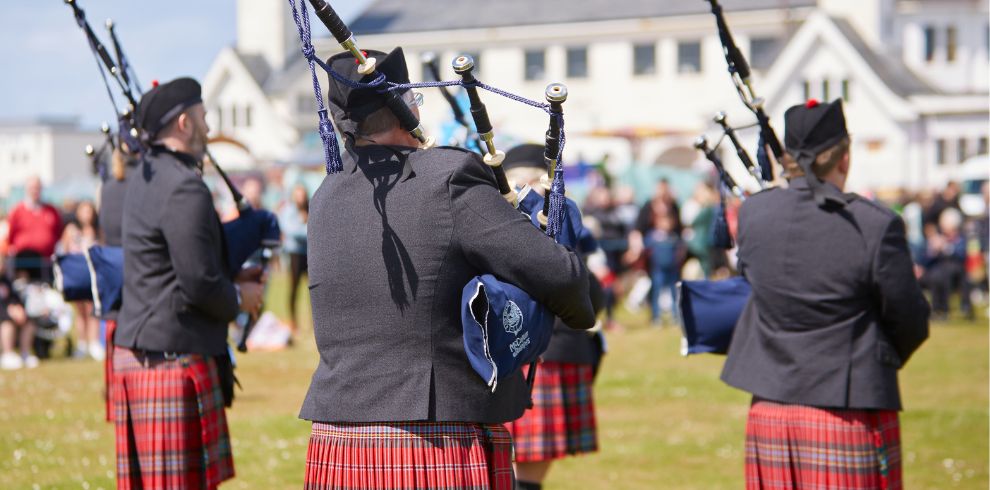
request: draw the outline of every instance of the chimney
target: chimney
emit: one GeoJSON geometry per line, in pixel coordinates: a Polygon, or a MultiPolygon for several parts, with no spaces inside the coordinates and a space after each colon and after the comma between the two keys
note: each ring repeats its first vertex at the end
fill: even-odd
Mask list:
{"type": "Polygon", "coordinates": [[[288,4],[283,0],[237,0],[237,36],[236,47],[239,53],[249,55],[261,55],[267,62],[272,70],[279,70],[283,68],[290,54],[299,48],[298,34],[288,4]]]}

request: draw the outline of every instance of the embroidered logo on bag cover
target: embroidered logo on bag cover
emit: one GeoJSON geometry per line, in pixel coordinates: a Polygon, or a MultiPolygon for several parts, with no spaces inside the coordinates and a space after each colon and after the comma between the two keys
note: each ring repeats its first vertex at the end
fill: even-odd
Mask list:
{"type": "Polygon", "coordinates": [[[521,331],[523,326],[523,321],[521,309],[513,301],[509,300],[505,305],[502,313],[503,327],[506,332],[517,336],[521,331]]]}

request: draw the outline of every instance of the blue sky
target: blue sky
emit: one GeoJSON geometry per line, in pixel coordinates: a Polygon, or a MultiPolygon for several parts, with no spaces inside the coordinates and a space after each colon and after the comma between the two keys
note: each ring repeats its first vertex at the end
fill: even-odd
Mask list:
{"type": "MultiPolygon", "coordinates": [[[[0,120],[29,120],[44,116],[79,116],[85,126],[97,127],[102,120],[113,120],[114,114],[83,33],[76,25],[71,9],[60,0],[4,0],[0,21],[0,58],[3,62],[3,74],[0,78],[0,120]]],[[[95,32],[111,50],[104,23],[108,17],[114,20],[117,33],[143,87],[147,89],[152,79],[166,80],[185,75],[203,78],[214,57],[222,47],[234,44],[236,35],[235,0],[78,0],[95,32]]],[[[345,20],[353,18],[370,0],[342,0],[333,5],[345,20]]],[[[317,22],[313,25],[314,36],[326,36],[326,30],[317,22]]]]}

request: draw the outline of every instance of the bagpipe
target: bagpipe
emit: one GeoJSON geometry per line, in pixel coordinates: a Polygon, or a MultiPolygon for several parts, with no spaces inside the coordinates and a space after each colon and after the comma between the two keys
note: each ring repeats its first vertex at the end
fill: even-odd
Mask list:
{"type": "MultiPolygon", "coordinates": [[[[732,249],[734,245],[725,216],[727,196],[731,195],[740,200],[746,199],[746,193],[726,169],[716,150],[723,140],[728,139],[741,163],[761,189],[769,187],[774,180],[774,166],[766,149],[778,164],[786,158],[784,149],[764,109],[765,101],[757,96],[752,84],[750,67],[730,32],[722,7],[717,0],[705,0],[710,4],[732,83],[744,105],[754,114],[757,123],[740,128],[731,127],[724,112],[717,113],[712,120],[721,128],[722,135],[712,147],[703,134],[695,141],[695,146],[714,166],[719,179],[720,203],[713,229],[713,243],[717,248],[732,249]],[[759,140],[755,161],[738,138],[736,130],[759,127],[759,140]]],[[[682,281],[678,287],[678,307],[681,313],[683,337],[682,342],[682,354],[711,353],[727,353],[733,329],[751,293],[750,285],[742,276],[720,281],[682,281]]]]}
{"type": "MultiPolygon", "coordinates": [[[[325,0],[308,0],[317,16],[344,50],[348,51],[359,65],[358,72],[372,82],[360,83],[342,76],[317,57],[312,45],[308,12],[305,1],[288,0],[300,37],[302,54],[308,61],[313,81],[320,135],[323,141],[328,175],[343,170],[337,138],[323,101],[316,66],[320,66],[330,77],[352,88],[378,91],[385,97],[387,106],[397,118],[401,127],[418,140],[422,149],[433,147],[433,139],[426,136],[418,120],[400,97],[398,90],[427,87],[442,88],[458,85],[464,88],[470,100],[470,111],[479,139],[484,163],[492,169],[498,190],[507,201],[525,215],[551,239],[573,248],[596,245],[592,237],[581,225],[580,214],[576,203],[564,197],[563,167],[560,162],[564,146],[563,104],[568,94],[563,84],[550,84],[545,91],[546,104],[503,91],[480,82],[474,75],[475,61],[468,55],[457,56],[452,62],[452,69],[460,76],[460,80],[440,81],[438,68],[434,74],[438,81],[406,84],[392,83],[375,70],[375,59],[367,57],[358,47],[354,35],[325,0]],[[551,117],[546,136],[545,157],[548,172],[542,182],[546,198],[529,188],[517,191],[507,178],[501,165],[506,155],[495,146],[493,127],[479,93],[479,88],[543,110],[551,117]]],[[[462,321],[465,350],[471,365],[482,380],[494,391],[500,379],[514,374],[525,365],[530,365],[527,382],[531,388],[536,374],[536,361],[549,344],[555,316],[518,287],[501,281],[489,273],[472,279],[462,290],[462,321]]],[[[457,117],[466,127],[463,114],[452,97],[446,97],[457,117]]]]}
{"type": "MultiPolygon", "coordinates": [[[[114,48],[115,60],[94,32],[76,0],[63,0],[71,7],[77,23],[84,32],[118,119],[118,131],[114,135],[106,122],[100,128],[107,138],[98,150],[89,145],[85,152],[90,155],[103,180],[107,178],[104,161],[108,150],[114,154],[125,153],[131,158],[140,158],[147,146],[136,125],[135,114],[138,103],[136,98],[143,95],[134,70],[125,55],[111,20],[107,20],[106,27],[114,48]],[[112,86],[107,77],[108,72],[127,101],[126,109],[122,111],[118,107],[112,86]]],[[[56,284],[66,301],[93,300],[99,316],[119,308],[123,281],[123,252],[121,248],[97,245],[80,254],[67,254],[55,258],[56,284]]],[[[271,250],[279,246],[281,234],[276,216],[267,210],[252,208],[207,149],[207,157],[229,190],[239,210],[239,217],[223,225],[226,245],[227,268],[235,276],[246,264],[265,267],[271,250]],[[262,258],[256,263],[249,263],[260,251],[262,258]]],[[[242,351],[246,349],[244,344],[250,331],[249,322],[238,347],[242,351]]]]}

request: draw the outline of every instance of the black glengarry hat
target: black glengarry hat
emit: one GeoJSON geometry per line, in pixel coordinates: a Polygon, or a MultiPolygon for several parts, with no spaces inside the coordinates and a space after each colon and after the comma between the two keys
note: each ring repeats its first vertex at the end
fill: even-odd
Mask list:
{"type": "Polygon", "coordinates": [[[507,171],[516,168],[534,168],[546,170],[546,166],[544,158],[544,145],[528,143],[515,146],[506,153],[506,157],[502,163],[502,167],[507,171]]]}
{"type": "Polygon", "coordinates": [[[142,97],[137,112],[137,126],[145,132],[145,137],[149,140],[153,140],[157,134],[184,111],[197,104],[202,102],[202,90],[200,84],[194,79],[187,77],[183,77],[155,86],[142,97]]]}
{"type": "MultiPolygon", "coordinates": [[[[330,76],[328,99],[338,124],[345,122],[359,123],[371,114],[385,106],[386,99],[383,93],[374,88],[353,88],[330,76]]],[[[388,82],[403,84],[409,83],[409,75],[402,47],[397,47],[387,54],[383,52],[370,50],[364,52],[366,56],[376,58],[376,72],[384,75],[388,82]]],[[[350,52],[342,52],[328,59],[327,64],[338,74],[353,82],[368,83],[373,81],[375,77],[358,73],[358,64],[350,52]]]]}
{"type": "Polygon", "coordinates": [[[849,136],[846,125],[841,98],[831,102],[820,103],[813,99],[804,104],[792,106],[785,113],[785,147],[803,171],[819,205],[825,205],[826,198],[821,189],[823,184],[813,172],[812,167],[818,155],[834,146],[849,136]]]}

